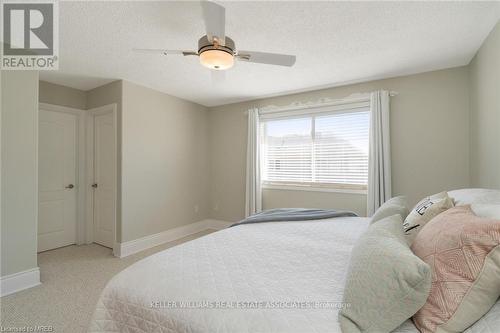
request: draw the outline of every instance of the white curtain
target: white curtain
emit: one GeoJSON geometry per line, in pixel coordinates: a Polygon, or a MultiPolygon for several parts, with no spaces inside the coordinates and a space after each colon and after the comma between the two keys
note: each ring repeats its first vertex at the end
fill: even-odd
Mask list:
{"type": "Polygon", "coordinates": [[[390,110],[389,101],[390,99],[388,91],[377,91],[371,93],[370,99],[371,115],[369,135],[369,153],[367,207],[367,213],[369,217],[387,200],[392,197],[391,172],[390,137],[390,110]]]}
{"type": "Polygon", "coordinates": [[[258,109],[250,109],[248,112],[248,128],[247,151],[246,185],[246,202],[245,213],[247,217],[253,214],[260,212],[262,208],[261,186],[260,167],[260,153],[259,130],[260,125],[259,122],[259,114],[258,109]]]}

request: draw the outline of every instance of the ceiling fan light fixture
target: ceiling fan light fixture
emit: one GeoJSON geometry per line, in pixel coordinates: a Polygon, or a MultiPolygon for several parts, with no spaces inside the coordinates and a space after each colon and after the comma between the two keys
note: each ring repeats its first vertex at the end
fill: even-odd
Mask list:
{"type": "Polygon", "coordinates": [[[220,49],[210,49],[204,51],[199,54],[200,62],[205,67],[215,70],[225,70],[231,68],[234,64],[234,56],[228,52],[220,49]]]}

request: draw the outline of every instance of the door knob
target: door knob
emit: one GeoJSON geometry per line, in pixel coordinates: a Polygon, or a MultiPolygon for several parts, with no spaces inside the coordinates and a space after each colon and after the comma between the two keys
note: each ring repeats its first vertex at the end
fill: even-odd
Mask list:
{"type": "Polygon", "coordinates": [[[97,188],[99,186],[97,185],[99,184],[96,183],[92,184],[93,189],[94,188],[97,188]]]}
{"type": "Polygon", "coordinates": [[[64,188],[69,189],[73,189],[74,187],[74,185],[72,184],[70,184],[64,188]]]}

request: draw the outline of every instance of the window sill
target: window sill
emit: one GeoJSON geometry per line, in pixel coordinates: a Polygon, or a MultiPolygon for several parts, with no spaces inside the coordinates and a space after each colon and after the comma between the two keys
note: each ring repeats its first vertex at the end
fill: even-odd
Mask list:
{"type": "Polygon", "coordinates": [[[333,188],[325,187],[303,186],[298,185],[276,184],[262,184],[262,189],[271,190],[289,190],[296,191],[319,192],[340,193],[351,194],[355,194],[366,195],[368,190],[362,189],[353,189],[333,188]]]}

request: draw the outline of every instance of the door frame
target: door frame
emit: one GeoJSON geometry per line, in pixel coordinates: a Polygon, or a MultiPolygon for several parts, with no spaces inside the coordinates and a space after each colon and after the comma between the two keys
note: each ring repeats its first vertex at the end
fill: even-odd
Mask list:
{"type": "MultiPolygon", "coordinates": [[[[38,113],[42,110],[70,114],[75,115],[77,120],[76,133],[76,155],[77,159],[76,164],[77,169],[76,172],[75,186],[77,199],[76,204],[76,244],[80,245],[85,243],[85,207],[86,167],[85,162],[86,156],[85,137],[86,111],[81,109],[74,108],[46,103],[39,103],[38,108],[38,113]]],[[[38,165],[37,167],[37,198],[38,194],[38,165]]],[[[37,156],[38,154],[38,144],[39,138],[37,133],[37,156]]],[[[39,120],[37,120],[37,129],[39,125],[39,120]]],[[[37,230],[38,228],[38,217],[37,219],[37,230]]],[[[38,230],[37,232],[37,241],[38,239],[38,230]]],[[[37,207],[38,205],[38,198],[37,200],[37,207]]],[[[37,217],[38,215],[38,208],[37,210],[37,217]]]]}
{"type": "Polygon", "coordinates": [[[94,192],[92,186],[94,179],[94,116],[112,113],[113,117],[114,131],[114,143],[115,165],[115,177],[114,198],[115,210],[113,250],[113,254],[116,256],[119,246],[117,239],[117,224],[119,208],[118,205],[118,193],[119,179],[120,181],[118,170],[119,170],[118,145],[118,133],[117,110],[117,104],[115,103],[90,109],[86,111],[86,185],[87,183],[85,194],[86,200],[86,207],[85,240],[87,244],[92,243],[94,239],[94,206],[93,202],[94,192]]]}

